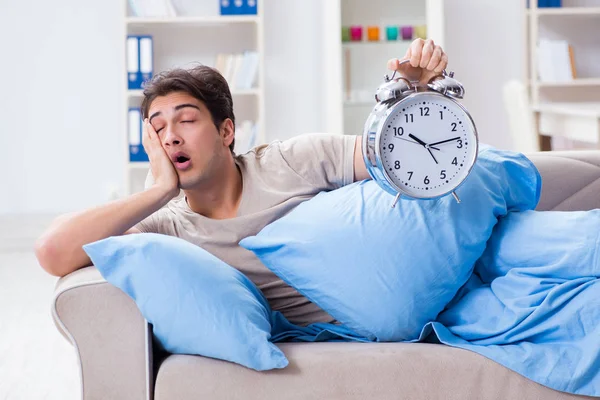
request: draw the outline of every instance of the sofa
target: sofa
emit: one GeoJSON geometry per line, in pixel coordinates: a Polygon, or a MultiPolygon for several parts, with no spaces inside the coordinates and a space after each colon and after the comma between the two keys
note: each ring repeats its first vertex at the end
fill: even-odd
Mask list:
{"type": "MultiPolygon", "coordinates": [[[[82,399],[126,400],[231,399],[263,400],[286,399],[337,399],[352,400],[379,399],[529,399],[560,400],[588,398],[556,391],[538,384],[476,353],[430,342],[426,343],[283,343],[278,345],[291,363],[282,370],[259,372],[228,362],[199,356],[163,354],[153,346],[152,328],[144,319],[133,300],[118,289],[105,281],[94,267],[86,267],[61,278],[57,283],[52,304],[52,315],[58,329],[74,347],[78,357],[82,399]]],[[[527,154],[541,172],[543,183],[538,210],[586,210],[600,207],[600,151],[553,151],[527,154]]]]}

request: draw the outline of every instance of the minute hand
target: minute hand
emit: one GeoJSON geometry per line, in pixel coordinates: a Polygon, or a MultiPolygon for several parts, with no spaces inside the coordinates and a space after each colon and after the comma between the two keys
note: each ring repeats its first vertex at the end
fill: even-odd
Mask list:
{"type": "Polygon", "coordinates": [[[429,144],[431,145],[429,146],[441,144],[452,141],[460,139],[462,137],[456,137],[454,138],[453,138],[437,142],[429,144]]]}

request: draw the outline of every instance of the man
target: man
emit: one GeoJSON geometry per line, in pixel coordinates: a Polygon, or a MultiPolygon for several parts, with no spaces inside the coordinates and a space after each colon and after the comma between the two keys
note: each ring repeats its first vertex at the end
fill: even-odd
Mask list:
{"type": "MultiPolygon", "coordinates": [[[[242,155],[233,154],[235,121],[230,91],[224,78],[212,68],[202,66],[189,70],[177,69],[156,75],[145,89],[142,110],[144,121],[143,145],[149,156],[154,184],[145,191],[86,211],[59,217],[36,243],[36,255],[42,267],[52,275],[63,276],[92,263],[81,247],[85,244],[116,235],[152,232],[176,236],[202,247],[248,276],[263,292],[274,310],[281,311],[292,323],[303,325],[315,322],[333,322],[332,318],[274,275],[252,253],[237,245],[242,238],[256,234],[265,226],[323,190],[331,190],[369,177],[362,155],[360,136],[313,134],[260,146],[242,155]],[[173,201],[182,189],[185,196],[173,201]]],[[[425,83],[443,71],[447,64],[447,56],[433,41],[418,39],[412,43],[405,56],[411,63],[399,66],[398,58],[388,61],[388,69],[397,70],[405,77],[425,83]]]]}

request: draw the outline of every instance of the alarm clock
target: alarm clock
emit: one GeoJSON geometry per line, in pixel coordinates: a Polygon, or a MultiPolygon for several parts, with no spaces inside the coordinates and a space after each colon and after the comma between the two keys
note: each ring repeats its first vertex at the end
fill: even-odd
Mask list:
{"type": "MultiPolygon", "coordinates": [[[[454,77],[454,73],[447,74],[446,71],[430,80],[426,85],[410,81],[401,76],[395,79],[396,70],[391,78],[385,75],[384,81],[375,92],[376,103],[365,123],[362,140],[363,157],[369,173],[382,189],[395,196],[393,208],[401,196],[411,199],[435,199],[451,194],[459,204],[457,190],[467,177],[476,161],[479,146],[476,126],[468,111],[456,100],[464,97],[464,88],[454,77]]],[[[404,59],[401,64],[410,61],[404,59]]]]}

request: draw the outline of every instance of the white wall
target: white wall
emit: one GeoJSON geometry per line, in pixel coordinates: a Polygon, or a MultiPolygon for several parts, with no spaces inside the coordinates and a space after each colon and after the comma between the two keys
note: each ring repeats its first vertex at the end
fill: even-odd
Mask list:
{"type": "Polygon", "coordinates": [[[512,143],[509,133],[507,117],[502,100],[502,88],[505,82],[511,79],[525,79],[524,56],[524,12],[521,0],[445,0],[445,50],[449,56],[449,69],[456,72],[455,77],[465,85],[465,97],[462,102],[473,116],[480,136],[480,141],[500,148],[511,149],[512,143]]]}
{"type": "Polygon", "coordinates": [[[123,36],[119,18],[122,14],[122,3],[118,1],[97,2],[91,3],[74,0],[34,1],[3,1],[0,6],[0,75],[2,82],[0,96],[0,213],[54,213],[88,206],[107,200],[108,186],[122,184],[122,158],[114,153],[122,141],[119,136],[122,95],[120,83],[123,50],[118,46],[123,36]]]}

